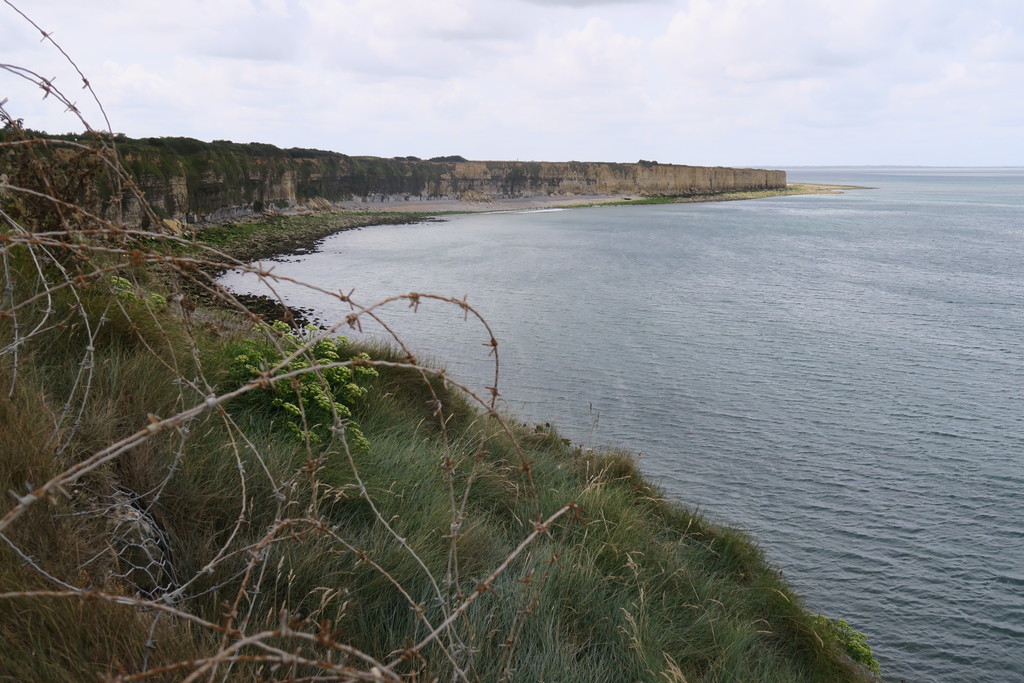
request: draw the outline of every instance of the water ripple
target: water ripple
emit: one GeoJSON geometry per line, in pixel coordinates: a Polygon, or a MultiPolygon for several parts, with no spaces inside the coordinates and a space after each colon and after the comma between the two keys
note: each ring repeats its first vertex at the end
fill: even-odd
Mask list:
{"type": "MultiPolygon", "coordinates": [[[[913,681],[1024,681],[1024,527],[1019,493],[1024,487],[1024,308],[1023,173],[924,170],[818,171],[810,179],[879,187],[836,196],[460,217],[449,222],[348,232],[324,241],[323,253],[276,265],[278,270],[345,291],[356,285],[364,300],[410,290],[469,296],[494,325],[503,356],[503,394],[512,409],[532,420],[556,422],[565,435],[581,443],[619,442],[641,452],[646,473],[668,491],[712,516],[751,531],[816,610],[845,618],[868,634],[888,677],[913,681]]],[[[449,361],[449,371],[483,387],[489,380],[487,358],[479,352],[479,330],[430,313],[394,316],[407,342],[449,361]]],[[[284,288],[289,301],[339,319],[348,313],[306,292],[284,288]]]]}

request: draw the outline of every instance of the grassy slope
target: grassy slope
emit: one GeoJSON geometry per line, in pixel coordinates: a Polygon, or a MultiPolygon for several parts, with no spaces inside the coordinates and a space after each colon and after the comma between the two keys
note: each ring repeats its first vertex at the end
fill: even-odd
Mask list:
{"type": "MultiPolygon", "coordinates": [[[[751,540],[666,499],[641,476],[628,453],[589,451],[564,442],[553,430],[498,420],[438,379],[426,381],[419,370],[389,365],[404,360],[388,348],[370,350],[384,364],[354,411],[371,448],[350,453],[341,438],[302,443],[282,427],[287,418],[253,391],[171,429],[160,431],[33,505],[5,529],[0,547],[0,680],[82,680],[145,673],[148,680],[179,680],[217,658],[219,674],[235,680],[289,679],[328,670],[368,676],[373,664],[351,654],[351,648],[411,679],[462,676],[467,680],[572,681],[833,681],[865,678],[837,644],[828,625],[810,615],[751,540]],[[140,603],[119,551],[113,498],[118,490],[133,492],[168,536],[175,586],[186,586],[170,607],[140,603]],[[452,623],[437,638],[413,648],[448,617],[452,623]],[[537,523],[560,511],[559,519],[538,531],[537,523]]],[[[131,244],[69,239],[46,245],[9,239],[17,232],[2,227],[5,290],[0,336],[0,490],[22,494],[143,427],[238,386],[230,367],[241,339],[282,339],[256,330],[238,314],[162,305],[149,291],[172,297],[183,266],[130,265],[148,259],[131,244]],[[110,283],[112,272],[129,278],[130,290],[110,283]]],[[[230,251],[235,238],[227,234],[218,247],[230,251]]]]}

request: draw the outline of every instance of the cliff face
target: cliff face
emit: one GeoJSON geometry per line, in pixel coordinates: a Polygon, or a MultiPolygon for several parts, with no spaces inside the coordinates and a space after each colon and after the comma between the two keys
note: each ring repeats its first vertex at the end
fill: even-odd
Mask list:
{"type": "Polygon", "coordinates": [[[566,162],[562,163],[536,162],[460,162],[453,165],[453,182],[460,191],[472,190],[493,197],[507,198],[536,195],[633,194],[644,196],[679,196],[740,190],[783,189],[786,184],[785,171],[671,165],[648,162],[632,164],[566,162]]]}
{"type": "MultiPolygon", "coordinates": [[[[217,141],[210,143],[184,138],[151,138],[137,141],[121,137],[117,142],[124,163],[159,216],[187,223],[200,223],[295,206],[316,198],[332,202],[360,199],[370,202],[410,199],[451,199],[466,196],[502,199],[545,195],[571,196],[578,195],[680,196],[742,190],[783,189],[786,183],[785,171],[672,165],[647,162],[632,164],[573,162],[560,163],[445,160],[425,161],[410,157],[391,159],[355,157],[329,152],[217,141]]],[[[108,191],[99,210],[109,218],[117,218],[132,226],[145,225],[145,218],[137,200],[127,192],[117,198],[108,191]]]]}

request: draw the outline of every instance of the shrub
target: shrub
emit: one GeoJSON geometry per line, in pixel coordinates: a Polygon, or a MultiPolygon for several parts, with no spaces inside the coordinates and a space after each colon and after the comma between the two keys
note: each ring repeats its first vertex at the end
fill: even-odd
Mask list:
{"type": "Polygon", "coordinates": [[[831,619],[823,615],[817,615],[816,620],[848,654],[852,660],[875,674],[880,674],[879,663],[874,656],[865,634],[854,629],[844,619],[831,619]]]}
{"type": "Polygon", "coordinates": [[[359,363],[371,361],[366,353],[348,354],[349,341],[346,337],[317,338],[317,328],[310,326],[301,331],[291,331],[286,323],[279,321],[265,328],[268,340],[245,340],[235,345],[232,372],[235,379],[244,384],[271,375],[288,376],[270,380],[264,391],[250,392],[250,401],[269,408],[285,418],[286,428],[299,439],[317,443],[329,436],[335,427],[341,428],[350,446],[366,451],[369,445],[358,424],[352,420],[352,409],[367,392],[366,383],[378,375],[375,368],[359,363]]]}

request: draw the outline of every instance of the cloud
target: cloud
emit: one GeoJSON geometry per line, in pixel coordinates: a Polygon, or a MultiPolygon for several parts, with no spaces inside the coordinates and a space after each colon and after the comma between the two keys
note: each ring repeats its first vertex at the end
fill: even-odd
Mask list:
{"type": "MultiPolygon", "coordinates": [[[[518,0],[178,0],[113,0],[98,7],[70,0],[40,0],[31,11],[80,63],[108,107],[116,129],[136,135],[187,135],[335,149],[352,153],[429,156],[452,153],[486,157],[634,160],[641,157],[688,163],[804,162],[837,163],[874,153],[881,164],[926,153],[919,131],[971,136],[976,151],[988,145],[1010,160],[1024,156],[1019,134],[1020,82],[1024,82],[1024,4],[1007,1],[865,0],[855,3],[837,0],[518,0]]],[[[0,22],[4,60],[37,67],[85,102],[76,74],[19,19],[0,22]]],[[[60,109],[28,87],[6,81],[0,91],[33,125],[60,130],[74,128],[60,109]]],[[[971,146],[948,144],[943,148],[959,152],[971,146]]]]}
{"type": "Polygon", "coordinates": [[[303,0],[302,5],[309,16],[308,56],[319,68],[365,78],[400,77],[442,80],[480,72],[491,61],[514,51],[521,36],[519,18],[488,10],[488,5],[466,0],[437,0],[433,2],[411,3],[404,0],[359,0],[341,3],[330,0],[303,0]]]}
{"type": "Polygon", "coordinates": [[[671,0],[520,0],[523,2],[544,7],[561,6],[579,8],[600,7],[614,5],[639,5],[666,4],[671,2],[671,0]]]}
{"type": "Polygon", "coordinates": [[[582,94],[586,92],[604,100],[609,89],[620,93],[644,79],[644,66],[646,51],[640,39],[617,32],[609,20],[591,19],[579,28],[574,28],[555,34],[545,32],[537,36],[530,50],[519,55],[512,64],[508,72],[514,79],[531,85],[535,90],[548,96],[563,94],[582,94]]]}

